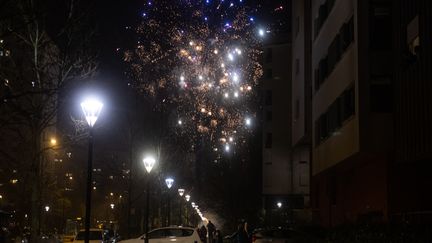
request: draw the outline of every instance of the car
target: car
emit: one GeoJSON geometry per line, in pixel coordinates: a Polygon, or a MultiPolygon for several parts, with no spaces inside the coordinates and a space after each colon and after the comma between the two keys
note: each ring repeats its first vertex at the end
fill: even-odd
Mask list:
{"type": "Polygon", "coordinates": [[[252,234],[252,243],[289,243],[304,242],[311,238],[306,234],[296,230],[288,228],[284,228],[280,227],[279,228],[261,229],[256,229],[252,234]]]}
{"type": "MultiPolygon", "coordinates": [[[[179,243],[200,243],[200,239],[198,233],[194,228],[184,227],[166,227],[162,228],[155,229],[149,232],[149,243],[170,243],[174,242],[179,243]]],[[[143,243],[144,241],[145,234],[135,239],[123,240],[118,243],[143,243]]]]}
{"type": "MultiPolygon", "coordinates": [[[[99,229],[90,229],[89,236],[89,243],[101,243],[105,242],[104,239],[104,234],[103,230],[99,229]]],[[[85,231],[86,230],[80,230],[76,236],[73,242],[76,243],[84,243],[85,231]]]]}

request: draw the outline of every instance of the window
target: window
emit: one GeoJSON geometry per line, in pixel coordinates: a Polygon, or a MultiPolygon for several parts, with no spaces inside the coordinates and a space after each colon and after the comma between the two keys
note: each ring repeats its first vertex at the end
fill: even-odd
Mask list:
{"type": "Polygon", "coordinates": [[[385,3],[380,2],[380,3],[371,3],[370,20],[370,26],[369,24],[370,32],[370,46],[371,50],[391,50],[392,46],[392,24],[391,7],[391,3],[385,3]]]}
{"type": "Polygon", "coordinates": [[[392,86],[391,77],[387,76],[377,76],[371,77],[370,94],[370,103],[372,112],[391,112],[393,104],[393,91],[392,86]]]}
{"type": "Polygon", "coordinates": [[[272,121],[272,111],[266,111],[266,121],[272,121]]]}
{"type": "Polygon", "coordinates": [[[272,79],[273,77],[272,69],[270,68],[268,69],[267,69],[265,73],[265,77],[268,79],[272,79]]]}
{"type": "Polygon", "coordinates": [[[272,48],[268,48],[266,54],[266,63],[271,63],[272,61],[272,55],[273,51],[272,53],[272,48]]]}
{"type": "Polygon", "coordinates": [[[414,56],[418,56],[419,54],[420,41],[419,34],[419,16],[417,15],[408,23],[407,28],[407,43],[409,52],[414,56]]]}
{"type": "Polygon", "coordinates": [[[335,67],[340,60],[343,54],[354,40],[354,21],[352,16],[349,21],[343,25],[331,43],[328,49],[327,55],[323,58],[322,58],[318,64],[318,68],[315,71],[314,76],[315,90],[317,91],[324,82],[327,77],[328,77],[335,67]]]}
{"type": "Polygon", "coordinates": [[[265,143],[265,148],[272,148],[272,133],[267,133],[265,143]]]}
{"type": "Polygon", "coordinates": [[[266,90],[265,97],[265,105],[267,106],[271,106],[272,104],[272,91],[270,90],[266,90]]]}
{"type": "Polygon", "coordinates": [[[321,28],[326,20],[334,5],[335,0],[327,0],[326,2],[321,5],[318,11],[318,15],[316,19],[314,21],[314,27],[315,39],[318,34],[321,28]]]}
{"type": "Polygon", "coordinates": [[[355,114],[355,95],[354,88],[352,87],[343,92],[329,107],[327,111],[320,116],[315,122],[315,144],[316,146],[331,136],[338,130],[342,127],[343,123],[350,118],[355,114]]]}

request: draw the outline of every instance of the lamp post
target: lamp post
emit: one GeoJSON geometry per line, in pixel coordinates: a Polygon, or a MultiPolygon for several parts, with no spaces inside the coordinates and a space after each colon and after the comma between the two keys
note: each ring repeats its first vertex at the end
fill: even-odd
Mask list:
{"type": "Polygon", "coordinates": [[[174,182],[174,179],[170,178],[166,178],[165,181],[166,185],[168,189],[168,213],[167,211],[168,217],[168,223],[167,221],[168,225],[166,226],[169,226],[171,221],[170,202],[170,189],[172,186],[174,182]]]}
{"type": "Polygon", "coordinates": [[[92,171],[93,147],[93,127],[97,120],[100,113],[102,109],[103,105],[100,101],[93,99],[88,99],[81,103],[81,107],[85,116],[87,122],[89,126],[89,138],[88,157],[87,172],[86,195],[86,203],[85,226],[85,233],[84,242],[89,243],[90,220],[91,214],[91,205],[92,171]]]}
{"type": "MultiPolygon", "coordinates": [[[[147,243],[149,242],[148,236],[148,232],[149,212],[149,207],[150,199],[149,201],[150,187],[150,178],[147,178],[146,198],[146,203],[145,212],[146,216],[145,221],[145,229],[144,227],[145,233],[144,242],[147,243]]],[[[152,169],[156,162],[156,160],[152,157],[148,156],[143,159],[143,162],[146,170],[149,176],[152,169]]]]}
{"type": "Polygon", "coordinates": [[[178,190],[179,196],[181,197],[180,202],[180,220],[179,222],[181,226],[182,224],[182,198],[185,192],[185,190],[181,188],[179,189],[178,190]]]}
{"type": "MultiPolygon", "coordinates": [[[[188,204],[185,205],[187,205],[186,208],[186,225],[189,225],[189,215],[188,208],[188,204]]],[[[185,194],[185,198],[187,202],[189,202],[191,197],[188,193],[186,196],[185,194]]]]}

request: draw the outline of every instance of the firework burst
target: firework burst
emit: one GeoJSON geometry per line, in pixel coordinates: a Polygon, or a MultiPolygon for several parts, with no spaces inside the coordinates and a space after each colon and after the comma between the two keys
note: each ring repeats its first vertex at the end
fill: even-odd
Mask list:
{"type": "Polygon", "coordinates": [[[259,29],[252,16],[257,10],[243,5],[243,1],[231,2],[221,1],[159,0],[146,2],[142,15],[142,20],[136,29],[137,37],[136,48],[124,52],[124,61],[129,63],[131,84],[135,88],[156,101],[155,110],[166,104],[174,105],[176,120],[172,122],[176,134],[191,140],[192,144],[205,139],[215,152],[231,152],[235,146],[241,146],[243,141],[248,134],[257,107],[251,107],[251,103],[256,97],[255,89],[262,74],[259,58],[261,54],[259,29]]]}

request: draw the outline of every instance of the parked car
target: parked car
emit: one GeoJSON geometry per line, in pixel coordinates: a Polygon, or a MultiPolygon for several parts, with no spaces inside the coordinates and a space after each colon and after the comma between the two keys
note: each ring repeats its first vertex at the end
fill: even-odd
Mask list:
{"type": "Polygon", "coordinates": [[[306,234],[296,230],[285,228],[273,228],[269,229],[256,229],[252,234],[252,243],[284,243],[313,242],[313,238],[306,234]]]}
{"type": "MultiPolygon", "coordinates": [[[[89,236],[89,242],[92,243],[103,243],[104,241],[104,234],[103,230],[99,229],[90,229],[89,236]]],[[[85,230],[80,230],[76,236],[75,235],[74,243],[84,243],[85,234],[85,230]]]]}
{"type": "MultiPolygon", "coordinates": [[[[194,228],[184,227],[167,227],[155,229],[149,232],[149,243],[170,243],[174,242],[179,243],[200,243],[200,239],[198,234],[194,228]]],[[[143,243],[145,235],[143,235],[135,239],[123,240],[118,243],[143,243]]]]}

